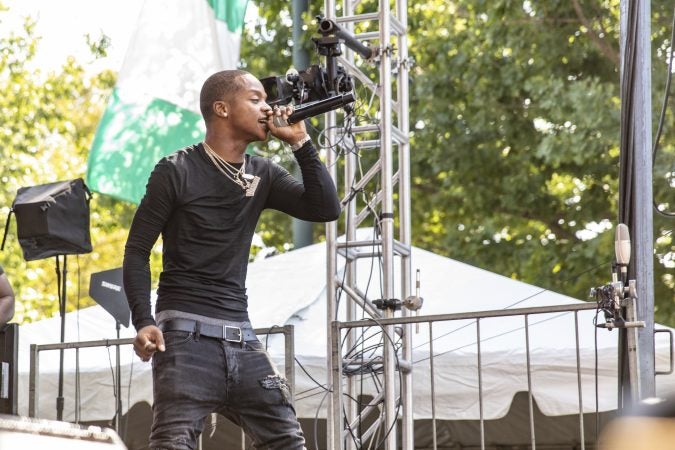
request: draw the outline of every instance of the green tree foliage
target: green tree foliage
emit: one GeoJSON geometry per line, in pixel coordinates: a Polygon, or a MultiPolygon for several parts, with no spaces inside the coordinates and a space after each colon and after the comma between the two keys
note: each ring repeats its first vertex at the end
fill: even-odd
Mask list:
{"type": "MultiPolygon", "coordinates": [[[[289,2],[269,2],[249,1],[258,9],[259,17],[245,25],[244,37],[242,41],[240,66],[260,78],[283,75],[292,65],[292,49],[295,44],[292,39],[292,20],[289,2]]],[[[292,248],[292,222],[289,216],[274,210],[265,210],[262,215],[257,230],[265,245],[275,248],[281,252],[292,248]]],[[[272,139],[265,143],[254,144],[256,152],[269,157],[292,171],[296,168],[295,160],[290,149],[279,144],[277,140],[272,139]]],[[[297,44],[309,51],[311,64],[319,64],[319,59],[314,51],[314,47],[310,39],[316,26],[312,26],[312,17],[306,16],[305,32],[303,41],[297,44]]],[[[314,235],[314,243],[324,239],[324,227],[316,225],[313,229],[314,235]]],[[[320,120],[312,119],[315,128],[310,127],[309,132],[316,138],[320,128],[320,120]]],[[[256,250],[255,246],[253,250],[254,255],[256,250]]]]}
{"type": "MultiPolygon", "coordinates": [[[[5,34],[0,37],[0,83],[2,94],[0,98],[0,119],[2,126],[0,137],[1,172],[4,189],[0,193],[0,216],[6,218],[18,188],[84,176],[87,153],[108,94],[114,83],[115,75],[108,71],[90,77],[77,62],[70,58],[57,70],[45,72],[35,67],[34,61],[39,41],[35,33],[35,21],[27,19],[23,30],[5,34]]],[[[135,207],[96,194],[91,203],[91,233],[94,250],[91,254],[68,257],[68,309],[93,303],[86,293],[91,273],[120,266],[127,229],[135,207]]],[[[16,221],[12,220],[5,249],[0,260],[18,297],[15,321],[26,322],[52,315],[58,311],[57,285],[54,259],[26,262],[23,258],[16,234],[16,221]]],[[[96,56],[105,52],[105,39],[98,42],[91,41],[90,45],[96,56]]],[[[0,12],[0,20],[6,12],[0,12]]]]}
{"type": "MultiPolygon", "coordinates": [[[[609,232],[585,241],[578,236],[592,223],[613,222],[615,215],[619,117],[616,60],[618,56],[617,29],[606,30],[601,41],[608,54],[604,55],[582,29],[582,25],[570,2],[466,2],[456,2],[442,16],[422,6],[416,7],[413,22],[426,23],[423,34],[414,37],[412,45],[432,50],[420,54],[413,84],[413,107],[421,119],[414,136],[415,186],[425,193],[425,219],[416,225],[416,236],[435,250],[515,278],[583,298],[590,287],[609,276],[611,241],[609,232]],[[576,275],[596,266],[585,278],[576,275]]],[[[597,11],[611,18],[611,10],[597,11]]],[[[604,28],[618,23],[617,16],[604,28]]]]}
{"type": "MultiPolygon", "coordinates": [[[[426,247],[515,278],[584,299],[589,287],[607,281],[613,256],[612,231],[596,233],[616,222],[620,111],[619,74],[619,1],[609,2],[554,1],[544,2],[503,1],[456,1],[444,7],[427,2],[412,5],[410,30],[420,29],[411,38],[418,64],[413,80],[412,117],[421,118],[413,139],[414,187],[423,193],[412,206],[425,218],[415,223],[414,239],[426,247]]],[[[657,319],[672,323],[673,291],[665,265],[655,260],[657,319]]],[[[661,58],[654,54],[654,68],[664,68],[663,41],[669,39],[672,2],[653,2],[653,42],[661,44],[661,58]]],[[[662,181],[655,194],[672,197],[672,171],[669,188],[662,181]]],[[[672,231],[672,223],[658,222],[657,236],[672,231]]],[[[673,162],[673,147],[664,147],[663,158],[673,162]]],[[[659,251],[668,251],[668,242],[661,243],[659,251]]],[[[654,75],[655,87],[665,78],[654,75]]],[[[668,122],[672,131],[673,122],[671,113],[668,122]]]]}
{"type": "MultiPolygon", "coordinates": [[[[409,52],[416,62],[411,73],[411,132],[413,244],[502,274],[583,299],[589,288],[607,282],[613,254],[613,229],[617,216],[620,107],[619,76],[619,0],[549,0],[545,1],[479,0],[409,0],[409,52]]],[[[0,36],[0,116],[3,122],[0,145],[4,191],[0,193],[0,213],[6,213],[18,187],[82,176],[93,133],[115,78],[109,71],[91,77],[72,59],[58,71],[43,73],[31,67],[37,44],[30,21],[24,34],[0,36]]],[[[318,62],[310,37],[315,29],[314,16],[322,12],[323,1],[311,0],[309,13],[305,16],[306,38],[300,43],[291,42],[290,2],[286,0],[251,0],[259,9],[259,19],[247,25],[242,46],[242,67],[261,77],[283,74],[291,64],[291,46],[303,45],[318,62]]],[[[92,203],[93,253],[68,260],[71,276],[80,267],[79,283],[73,276],[68,293],[88,287],[89,273],[120,266],[124,242],[135,206],[96,195],[92,203]]],[[[12,225],[7,248],[0,258],[19,294],[18,321],[32,320],[57,311],[53,260],[24,263],[12,225]]],[[[655,215],[655,278],[657,322],[675,324],[673,220],[655,215]]],[[[673,2],[652,0],[654,130],[660,112],[667,72],[673,2]]],[[[671,100],[667,107],[654,173],[654,196],[661,209],[674,210],[675,130],[671,100]]],[[[290,221],[283,214],[265,213],[259,231],[266,243],[283,250],[291,240],[290,221]]],[[[253,149],[285,164],[292,164],[291,152],[272,141],[253,149]]],[[[87,42],[95,54],[106,51],[104,39],[87,42]]],[[[357,13],[375,10],[377,1],[362,2],[357,13]]],[[[152,266],[156,272],[161,265],[154,259],[152,266]]],[[[314,227],[318,238],[323,227],[314,227]]]]}
{"type": "MultiPolygon", "coordinates": [[[[514,278],[583,299],[590,288],[608,281],[613,257],[613,226],[617,219],[620,112],[619,71],[619,0],[599,1],[429,0],[409,3],[409,52],[416,62],[411,74],[412,174],[413,244],[514,278]]],[[[257,1],[263,20],[242,50],[242,60],[257,73],[283,73],[290,62],[289,1],[257,1]],[[270,36],[261,30],[282,30],[270,36]]],[[[655,215],[655,292],[657,321],[675,324],[672,221],[655,215]]],[[[658,117],[666,75],[666,58],[670,43],[671,1],[652,1],[654,123],[658,117]]],[[[654,196],[662,208],[675,209],[673,178],[675,122],[668,111],[654,174],[654,196]]],[[[309,35],[313,32],[312,18],[321,11],[324,2],[312,1],[305,23],[309,35]]],[[[373,11],[373,2],[363,2],[356,13],[373,11]]],[[[288,233],[276,237],[288,242],[288,233]]]]}

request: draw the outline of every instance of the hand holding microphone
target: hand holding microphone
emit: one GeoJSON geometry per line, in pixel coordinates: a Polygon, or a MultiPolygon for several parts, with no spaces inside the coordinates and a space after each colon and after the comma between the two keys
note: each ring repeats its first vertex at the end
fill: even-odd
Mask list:
{"type": "Polygon", "coordinates": [[[292,145],[304,139],[307,134],[305,125],[302,120],[293,123],[289,123],[289,119],[294,115],[294,107],[290,105],[280,107],[276,105],[272,109],[267,111],[269,128],[272,135],[288,144],[292,145]]]}

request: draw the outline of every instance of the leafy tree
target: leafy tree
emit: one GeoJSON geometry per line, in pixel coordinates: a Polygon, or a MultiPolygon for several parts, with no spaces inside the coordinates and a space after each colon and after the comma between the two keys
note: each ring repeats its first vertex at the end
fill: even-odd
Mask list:
{"type": "MultiPolygon", "coordinates": [[[[312,25],[313,17],[307,15],[305,25],[307,32],[303,41],[295,44],[292,39],[292,21],[290,7],[290,2],[267,2],[251,1],[250,4],[257,8],[259,16],[251,23],[246,24],[242,41],[241,50],[240,66],[260,78],[283,75],[292,64],[292,49],[294,45],[301,45],[312,55],[310,59],[312,64],[320,63],[310,39],[316,26],[312,25]]],[[[256,232],[263,240],[265,245],[282,252],[292,248],[292,226],[290,217],[277,211],[265,210],[262,215],[256,232]]],[[[291,171],[297,168],[290,149],[279,144],[277,140],[272,139],[265,143],[257,143],[253,145],[255,152],[270,157],[291,171]]],[[[316,138],[321,128],[321,119],[311,119],[313,127],[309,127],[309,131],[316,138]]],[[[314,243],[324,239],[324,226],[314,226],[314,243]]],[[[258,249],[254,247],[252,253],[254,257],[258,249]]]]}
{"type": "MultiPolygon", "coordinates": [[[[619,74],[619,0],[522,1],[502,0],[432,0],[409,3],[409,51],[415,62],[410,78],[412,131],[411,135],[413,244],[511,277],[584,299],[589,287],[607,282],[613,253],[611,224],[616,223],[620,111],[619,74]]],[[[30,67],[37,47],[33,22],[27,21],[24,34],[0,36],[0,116],[3,121],[0,145],[4,191],[0,193],[0,213],[7,213],[17,188],[83,175],[89,145],[115,76],[108,71],[91,77],[72,59],[58,71],[43,73],[30,67]]],[[[259,18],[246,29],[241,51],[242,67],[259,76],[283,74],[291,63],[291,45],[302,45],[315,55],[309,38],[315,29],[314,16],[322,12],[323,1],[312,0],[305,21],[307,39],[300,43],[291,42],[290,2],[280,0],[250,1],[259,7],[259,18]]],[[[71,276],[79,266],[79,281],[71,281],[68,290],[71,295],[88,285],[89,273],[121,265],[122,248],[135,206],[96,195],[91,204],[94,251],[69,264],[71,276]]],[[[13,226],[1,260],[19,295],[18,321],[34,320],[58,310],[53,261],[24,262],[22,258],[13,226]]],[[[675,324],[673,220],[657,215],[655,219],[655,278],[657,322],[675,324]]],[[[672,2],[652,0],[652,15],[654,127],[660,112],[667,72],[672,2]]],[[[671,99],[668,103],[654,171],[654,197],[661,210],[674,210],[675,132],[671,99]]],[[[282,214],[267,212],[258,230],[267,244],[284,250],[291,240],[290,221],[282,214]]],[[[286,164],[292,164],[289,151],[272,142],[253,149],[286,164]]],[[[106,51],[103,39],[89,42],[94,54],[106,51]]],[[[357,13],[375,11],[376,1],[362,2],[357,13]]],[[[318,239],[323,227],[314,227],[318,239]]]]}
{"type": "MultiPolygon", "coordinates": [[[[0,98],[0,119],[3,123],[0,144],[2,182],[5,188],[0,194],[0,216],[7,217],[18,188],[80,177],[84,175],[87,153],[107,96],[114,83],[115,75],[108,70],[93,76],[88,76],[82,66],[70,57],[59,70],[44,72],[33,67],[38,44],[34,20],[26,19],[22,32],[16,32],[0,37],[0,84],[3,94],[0,98]]],[[[91,234],[94,251],[90,254],[68,257],[67,309],[72,309],[80,302],[82,306],[93,303],[85,291],[91,273],[120,266],[127,228],[134,210],[134,206],[95,195],[91,203],[91,234]]],[[[54,259],[25,262],[16,235],[16,221],[12,220],[1,261],[17,295],[16,321],[25,322],[39,319],[58,312],[57,284],[54,259]]],[[[105,37],[98,41],[90,41],[90,47],[102,56],[105,51],[105,37]]]]}
{"type": "MultiPolygon", "coordinates": [[[[608,281],[613,254],[613,226],[617,218],[620,111],[619,72],[619,0],[595,1],[434,0],[408,3],[409,52],[416,62],[411,74],[411,123],[415,126],[411,137],[413,244],[515,278],[583,299],[590,288],[608,281]]],[[[263,20],[241,51],[244,63],[262,73],[282,73],[290,60],[287,1],[258,2],[263,20]],[[267,36],[261,29],[278,30],[267,36]]],[[[656,252],[655,272],[657,321],[675,324],[672,221],[655,217],[656,252]]],[[[665,1],[652,1],[654,117],[658,118],[671,31],[672,3],[665,1]]],[[[668,111],[655,168],[654,196],[661,207],[673,209],[673,115],[668,111]]],[[[321,12],[324,2],[312,1],[305,25],[311,34],[313,16],[321,12]]],[[[373,2],[362,2],[357,13],[373,11],[373,2]]],[[[276,238],[286,242],[290,239],[277,228],[276,238]]]]}
{"type": "MultiPolygon", "coordinates": [[[[410,30],[421,29],[412,39],[418,66],[413,83],[413,117],[423,118],[414,137],[415,187],[428,195],[418,196],[413,205],[425,218],[416,224],[414,236],[429,248],[509,276],[584,299],[589,287],[606,282],[613,257],[612,232],[601,230],[616,221],[620,110],[618,63],[619,59],[619,2],[519,2],[505,1],[455,1],[442,15],[429,3],[414,5],[410,30]]],[[[661,58],[654,54],[655,67],[663,66],[663,41],[668,38],[673,4],[652,1],[654,15],[653,40],[661,45],[661,58]]],[[[675,318],[665,311],[673,301],[672,283],[656,282],[657,320],[672,323],[675,318]]],[[[656,280],[665,280],[667,267],[656,262],[656,280]]],[[[667,186],[656,187],[656,195],[667,199],[667,186]]],[[[667,233],[668,224],[658,222],[657,235],[667,233]]],[[[664,147],[664,157],[672,161],[672,147],[664,147]]],[[[654,86],[664,79],[655,73],[654,86]]]]}

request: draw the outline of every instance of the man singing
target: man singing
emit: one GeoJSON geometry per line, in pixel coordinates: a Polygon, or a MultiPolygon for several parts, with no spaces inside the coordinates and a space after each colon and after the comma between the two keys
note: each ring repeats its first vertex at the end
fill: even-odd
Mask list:
{"type": "Polygon", "coordinates": [[[135,352],[144,362],[152,359],[154,392],[153,419],[150,441],[150,449],[194,449],[206,416],[215,411],[242,427],[258,449],[303,449],[305,441],[294,411],[287,382],[276,370],[252,330],[248,315],[245,282],[250,245],[262,209],[273,208],[307,221],[324,222],[336,220],[341,211],[335,187],[319,158],[302,122],[277,128],[272,118],[286,119],[292,111],[292,107],[270,108],[266,103],[266,94],[258,79],[245,71],[229,70],[213,74],[205,82],[200,93],[200,109],[206,125],[205,141],[173,153],[159,161],[149,179],[146,192],[133,219],[125,249],[124,262],[124,284],[137,334],[134,343],[135,352]],[[303,182],[296,181],[286,170],[266,159],[245,154],[247,144],[267,139],[268,133],[290,145],[301,170],[303,182]],[[163,270],[159,280],[155,317],[151,312],[149,255],[160,233],[163,239],[163,270]]]}

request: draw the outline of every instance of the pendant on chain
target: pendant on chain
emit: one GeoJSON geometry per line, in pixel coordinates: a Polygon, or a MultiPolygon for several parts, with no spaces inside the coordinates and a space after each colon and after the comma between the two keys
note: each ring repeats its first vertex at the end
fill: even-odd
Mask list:
{"type": "Polygon", "coordinates": [[[237,169],[223,159],[205,142],[203,142],[204,149],[211,160],[218,170],[229,179],[243,189],[246,197],[253,197],[257,188],[260,178],[261,177],[245,173],[246,164],[245,159],[240,169],[237,169]]]}
{"type": "Polygon", "coordinates": [[[254,196],[256,190],[259,182],[260,181],[260,177],[258,176],[254,176],[249,174],[245,174],[244,177],[248,182],[247,188],[245,190],[245,195],[246,197],[250,197],[254,196]]]}

